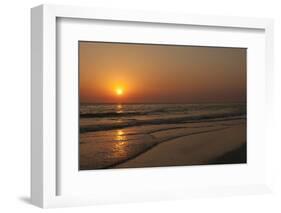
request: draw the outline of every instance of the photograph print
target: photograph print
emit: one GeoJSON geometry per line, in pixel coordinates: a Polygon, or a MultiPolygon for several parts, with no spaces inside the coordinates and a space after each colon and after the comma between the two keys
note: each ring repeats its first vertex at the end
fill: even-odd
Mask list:
{"type": "Polygon", "coordinates": [[[247,48],[172,45],[79,41],[79,170],[158,167],[204,165],[229,164],[238,164],[247,163],[247,115],[246,111],[247,97],[247,61],[247,48]]]}

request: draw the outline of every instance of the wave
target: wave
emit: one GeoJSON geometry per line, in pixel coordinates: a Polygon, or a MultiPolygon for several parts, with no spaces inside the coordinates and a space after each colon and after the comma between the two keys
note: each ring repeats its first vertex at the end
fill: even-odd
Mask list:
{"type": "MultiPolygon", "coordinates": [[[[173,124],[177,124],[202,122],[221,121],[232,120],[241,119],[245,119],[247,113],[243,112],[230,112],[228,113],[206,114],[196,115],[192,115],[179,117],[161,118],[154,119],[140,120],[133,119],[129,120],[125,120],[119,123],[115,123],[98,125],[91,125],[80,127],[80,133],[91,132],[110,130],[120,129],[123,128],[140,126],[149,125],[154,125],[173,124]]],[[[87,116],[92,116],[92,113],[87,116]]]]}
{"type": "Polygon", "coordinates": [[[91,118],[114,118],[140,116],[158,115],[160,116],[165,115],[163,116],[170,115],[177,115],[181,114],[187,115],[207,113],[238,112],[246,112],[246,104],[132,104],[134,105],[122,104],[124,105],[118,104],[101,105],[91,104],[93,105],[87,104],[89,105],[81,105],[80,110],[80,118],[84,119],[91,118]]]}
{"type": "Polygon", "coordinates": [[[172,111],[169,109],[165,109],[159,108],[161,109],[157,109],[145,111],[117,111],[99,112],[94,112],[84,113],[80,113],[80,118],[105,118],[124,117],[137,116],[148,115],[156,115],[164,113],[171,113],[178,112],[182,112],[184,111],[179,111],[178,109],[174,111],[172,111]]]}
{"type": "Polygon", "coordinates": [[[143,112],[108,112],[104,113],[88,113],[80,114],[80,118],[98,118],[115,117],[120,117],[133,116],[142,115],[146,115],[149,113],[143,112]]]}

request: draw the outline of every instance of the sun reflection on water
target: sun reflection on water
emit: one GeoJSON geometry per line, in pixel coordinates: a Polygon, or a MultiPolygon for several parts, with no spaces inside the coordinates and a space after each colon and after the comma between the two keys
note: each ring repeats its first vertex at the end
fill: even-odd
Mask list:
{"type": "Polygon", "coordinates": [[[117,130],[116,132],[114,145],[113,146],[114,153],[114,157],[123,157],[127,156],[128,144],[127,138],[124,131],[122,130],[117,130]]]}
{"type": "Polygon", "coordinates": [[[119,113],[123,113],[123,106],[121,104],[117,104],[116,107],[116,112],[119,113]]]}

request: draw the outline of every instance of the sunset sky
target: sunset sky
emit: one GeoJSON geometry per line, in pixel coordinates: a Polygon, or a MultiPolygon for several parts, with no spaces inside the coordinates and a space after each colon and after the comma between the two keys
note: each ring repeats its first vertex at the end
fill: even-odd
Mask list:
{"type": "Polygon", "coordinates": [[[242,48],[222,48],[168,45],[132,44],[120,43],[90,42],[83,42],[79,41],[79,48],[80,97],[80,103],[211,103],[246,102],[246,49],[242,48]]]}

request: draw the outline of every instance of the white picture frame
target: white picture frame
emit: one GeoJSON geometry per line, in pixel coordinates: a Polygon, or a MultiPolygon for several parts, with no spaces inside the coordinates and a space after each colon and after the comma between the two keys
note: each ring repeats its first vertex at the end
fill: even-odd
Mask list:
{"type": "MultiPolygon", "coordinates": [[[[58,105],[57,89],[60,82],[57,78],[57,51],[58,21],[60,18],[67,19],[112,21],[135,23],[153,24],[163,26],[194,26],[223,29],[231,32],[233,30],[257,30],[263,32],[264,50],[264,67],[261,68],[261,76],[265,74],[266,78],[259,78],[256,82],[257,88],[262,80],[265,86],[261,86],[260,92],[265,95],[264,106],[259,110],[265,110],[269,112],[272,106],[273,50],[273,21],[269,19],[246,18],[236,17],[223,17],[196,15],[158,13],[143,11],[129,11],[68,6],[42,5],[31,9],[31,33],[32,79],[31,128],[32,132],[31,137],[31,199],[32,203],[43,208],[69,206],[98,204],[101,203],[112,203],[134,201],[175,199],[189,197],[222,195],[247,194],[270,192],[270,175],[268,162],[265,162],[263,167],[255,169],[264,176],[251,184],[247,181],[243,182],[236,182],[231,180],[227,183],[219,185],[202,186],[199,182],[193,182],[194,187],[184,186],[180,188],[175,185],[171,185],[168,187],[160,181],[157,188],[153,189],[153,193],[145,190],[139,193],[137,187],[135,193],[131,190],[123,191],[121,196],[115,192],[106,191],[102,194],[96,193],[95,195],[83,194],[83,190],[79,195],[67,194],[60,194],[58,189],[61,182],[60,173],[63,165],[59,164],[60,154],[57,143],[58,137],[57,127],[58,113],[57,109],[58,105]],[[161,186],[165,189],[159,190],[161,186]]],[[[264,118],[264,123],[261,127],[266,129],[270,127],[272,114],[268,113],[264,118]]],[[[267,146],[270,142],[266,134],[258,131],[257,135],[264,139],[261,147],[267,146]]],[[[132,172],[125,170],[119,171],[123,176],[132,172]]],[[[150,172],[156,169],[151,168],[142,172],[142,174],[150,172]]],[[[261,155],[262,159],[265,159],[265,152],[258,151],[261,155]]],[[[170,172],[176,173],[180,171],[171,169],[170,172]]],[[[204,172],[211,172],[210,168],[206,168],[204,172]]],[[[161,168],[156,168],[161,173],[161,168]]]]}

